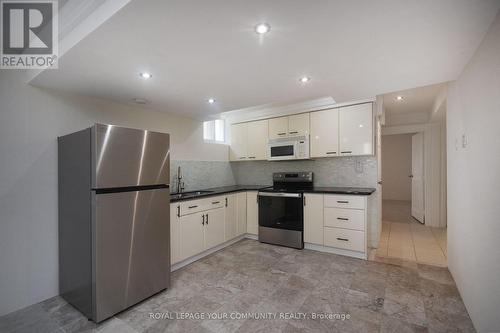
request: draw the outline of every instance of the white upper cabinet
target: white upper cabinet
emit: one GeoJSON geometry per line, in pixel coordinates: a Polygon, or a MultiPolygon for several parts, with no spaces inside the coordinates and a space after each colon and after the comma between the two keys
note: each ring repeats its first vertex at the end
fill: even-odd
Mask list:
{"type": "Polygon", "coordinates": [[[230,156],[230,160],[232,161],[245,160],[247,157],[247,123],[243,123],[239,124],[235,124],[231,125],[231,135],[230,156]]]}
{"type": "Polygon", "coordinates": [[[340,108],[339,113],[340,145],[340,156],[363,155],[373,155],[373,120],[372,103],[366,103],[364,104],[355,105],[340,108]]]}
{"type": "Polygon", "coordinates": [[[247,148],[248,160],[267,160],[268,129],[269,120],[261,120],[259,121],[249,122],[247,130],[247,148]]]}
{"type": "Polygon", "coordinates": [[[310,147],[311,157],[332,157],[340,155],[339,150],[339,108],[313,112],[310,115],[311,130],[310,147]]]}
{"type": "Polygon", "coordinates": [[[308,135],[310,132],[310,114],[308,113],[302,113],[304,114],[300,114],[289,116],[288,119],[288,135],[291,136],[301,136],[308,135]]]}
{"type": "Polygon", "coordinates": [[[274,139],[287,137],[288,133],[288,117],[278,117],[280,118],[275,118],[269,119],[269,139],[274,139]]]}
{"type": "Polygon", "coordinates": [[[309,113],[295,115],[269,119],[269,139],[274,139],[295,136],[303,136],[309,134],[310,128],[309,113]]]}

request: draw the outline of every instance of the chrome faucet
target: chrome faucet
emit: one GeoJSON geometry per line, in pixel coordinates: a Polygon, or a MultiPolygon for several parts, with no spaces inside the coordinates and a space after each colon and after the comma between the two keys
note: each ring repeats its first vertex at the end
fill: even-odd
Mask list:
{"type": "Polygon", "coordinates": [[[182,167],[178,166],[177,177],[177,189],[176,193],[181,193],[184,189],[184,182],[182,181],[182,177],[181,168],[182,167]]]}

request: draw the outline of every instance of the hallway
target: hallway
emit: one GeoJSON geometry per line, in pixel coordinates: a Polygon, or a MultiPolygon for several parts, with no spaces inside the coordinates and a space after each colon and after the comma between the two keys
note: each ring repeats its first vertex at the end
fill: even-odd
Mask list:
{"type": "Polygon", "coordinates": [[[408,201],[390,200],[383,200],[383,223],[379,247],[376,252],[376,257],[391,258],[395,258],[444,267],[447,267],[446,250],[446,228],[436,228],[428,227],[420,223],[411,216],[411,203],[408,201]]]}

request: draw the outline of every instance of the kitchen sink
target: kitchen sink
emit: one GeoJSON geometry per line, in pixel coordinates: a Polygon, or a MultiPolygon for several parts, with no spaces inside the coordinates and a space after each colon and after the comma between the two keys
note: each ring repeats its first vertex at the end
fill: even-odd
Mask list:
{"type": "Polygon", "coordinates": [[[194,191],[178,193],[171,194],[171,199],[179,199],[189,197],[194,197],[206,194],[213,193],[213,191],[203,190],[199,190],[201,191],[194,191]]]}

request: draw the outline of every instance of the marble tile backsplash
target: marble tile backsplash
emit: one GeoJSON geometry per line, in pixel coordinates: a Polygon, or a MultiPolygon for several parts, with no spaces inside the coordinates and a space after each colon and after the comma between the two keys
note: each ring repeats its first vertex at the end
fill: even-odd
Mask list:
{"type": "Polygon", "coordinates": [[[235,185],[236,183],[230,163],[226,161],[190,161],[172,160],[170,166],[171,188],[171,192],[176,192],[177,186],[177,174],[178,168],[180,165],[185,188],[184,191],[189,191],[209,188],[213,187],[228,186],[235,185]]]}
{"type": "Polygon", "coordinates": [[[237,184],[253,185],[268,184],[272,184],[272,173],[276,172],[299,171],[314,171],[314,182],[315,186],[344,186],[375,187],[377,182],[377,157],[369,156],[367,157],[355,157],[327,158],[303,161],[286,161],[272,162],[266,161],[244,162],[239,162],[231,163],[231,167],[237,184]]]}

